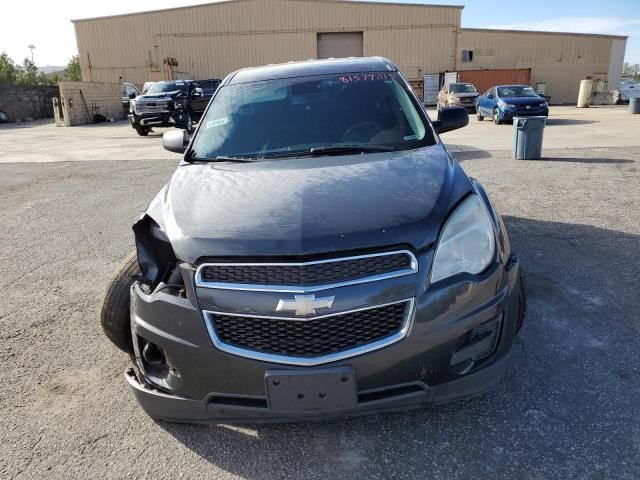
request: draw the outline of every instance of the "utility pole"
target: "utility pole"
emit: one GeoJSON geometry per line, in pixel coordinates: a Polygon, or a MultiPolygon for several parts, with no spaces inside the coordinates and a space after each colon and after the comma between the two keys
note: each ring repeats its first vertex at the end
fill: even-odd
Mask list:
{"type": "Polygon", "coordinates": [[[35,48],[36,47],[32,44],[31,44],[27,47],[30,49],[31,53],[31,61],[34,62],[34,56],[33,51],[35,48]]]}

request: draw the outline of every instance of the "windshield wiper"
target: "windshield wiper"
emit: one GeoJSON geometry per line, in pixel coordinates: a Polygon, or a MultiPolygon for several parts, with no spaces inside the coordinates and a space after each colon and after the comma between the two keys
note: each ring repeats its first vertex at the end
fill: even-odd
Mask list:
{"type": "Polygon", "coordinates": [[[217,156],[215,157],[205,158],[201,161],[210,162],[224,162],[245,163],[249,163],[259,161],[253,158],[236,156],[217,156]]]}
{"type": "Polygon", "coordinates": [[[387,152],[394,151],[396,147],[381,145],[349,145],[333,144],[335,145],[330,145],[315,147],[308,149],[294,150],[278,152],[273,152],[260,157],[265,159],[294,157],[307,156],[316,156],[338,154],[361,153],[366,153],[387,152]]]}
{"type": "Polygon", "coordinates": [[[329,146],[314,147],[309,150],[310,155],[325,155],[345,153],[363,153],[386,152],[394,151],[396,149],[392,146],[380,145],[327,145],[329,146]]]}
{"type": "Polygon", "coordinates": [[[189,162],[225,162],[242,163],[246,163],[259,161],[253,158],[237,156],[227,156],[205,157],[200,157],[195,154],[194,150],[189,150],[185,156],[185,160],[189,162]]]}

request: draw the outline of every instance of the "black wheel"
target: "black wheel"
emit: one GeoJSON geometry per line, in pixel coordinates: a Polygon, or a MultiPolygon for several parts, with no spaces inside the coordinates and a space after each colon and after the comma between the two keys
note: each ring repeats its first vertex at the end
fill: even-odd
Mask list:
{"type": "Polygon", "coordinates": [[[150,128],[146,127],[140,127],[135,129],[139,136],[146,136],[149,134],[150,130],[150,128]]]}
{"type": "Polygon", "coordinates": [[[3,111],[0,111],[0,123],[6,123],[9,121],[9,117],[7,113],[3,111]]]}
{"type": "Polygon", "coordinates": [[[476,112],[476,116],[478,121],[482,121],[484,120],[484,116],[482,116],[479,109],[477,109],[476,112]]]}
{"type": "Polygon", "coordinates": [[[141,273],[138,264],[136,255],[132,255],[122,266],[112,280],[107,290],[103,304],[101,314],[101,324],[105,334],[117,347],[127,353],[132,354],[133,350],[130,325],[130,289],[135,280],[141,273]]]}
{"type": "Polygon", "coordinates": [[[494,123],[497,125],[502,124],[502,122],[499,117],[499,112],[497,108],[493,110],[493,114],[492,118],[494,123]]]}

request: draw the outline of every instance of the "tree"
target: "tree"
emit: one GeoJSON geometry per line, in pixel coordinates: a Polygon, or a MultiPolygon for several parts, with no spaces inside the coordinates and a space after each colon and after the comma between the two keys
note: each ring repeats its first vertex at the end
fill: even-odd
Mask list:
{"type": "Polygon", "coordinates": [[[70,60],[65,70],[65,75],[68,81],[81,81],[82,79],[80,64],[78,55],[74,55],[70,60]]]}
{"type": "Polygon", "coordinates": [[[34,62],[27,58],[25,58],[23,64],[23,65],[17,67],[15,83],[19,85],[38,85],[38,68],[34,62]]]}
{"type": "Polygon", "coordinates": [[[16,77],[16,67],[13,61],[5,51],[0,56],[0,84],[14,84],[16,77]]]}

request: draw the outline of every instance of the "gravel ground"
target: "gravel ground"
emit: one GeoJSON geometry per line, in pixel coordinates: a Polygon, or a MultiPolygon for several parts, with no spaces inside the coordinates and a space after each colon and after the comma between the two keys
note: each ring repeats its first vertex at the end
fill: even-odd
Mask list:
{"type": "Polygon", "coordinates": [[[130,226],[175,168],[176,160],[106,161],[95,158],[90,162],[0,164],[0,257],[2,265],[0,308],[1,361],[0,378],[0,478],[20,479],[43,478],[242,478],[255,480],[279,478],[590,479],[636,479],[640,477],[640,341],[637,310],[640,263],[640,157],[635,148],[545,150],[545,161],[514,161],[505,152],[473,151],[458,154],[466,170],[484,183],[506,222],[514,249],[519,253],[525,272],[530,307],[524,328],[516,343],[508,375],[494,391],[472,400],[409,412],[319,423],[249,427],[191,426],[154,422],[139,409],[121,375],[128,361],[102,336],[98,316],[102,295],[112,273],[133,248],[130,226]]]}

